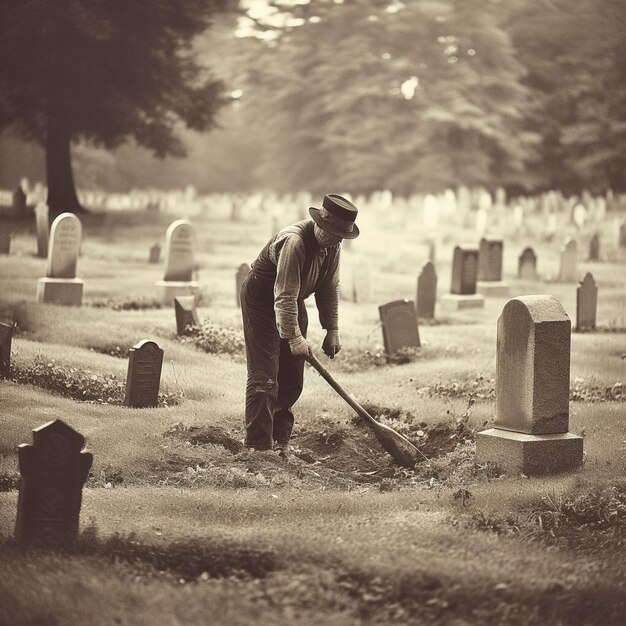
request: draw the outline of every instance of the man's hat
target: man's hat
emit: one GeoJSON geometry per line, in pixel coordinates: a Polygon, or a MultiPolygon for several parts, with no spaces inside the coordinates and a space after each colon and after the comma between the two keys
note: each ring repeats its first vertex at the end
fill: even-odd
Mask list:
{"type": "Polygon", "coordinates": [[[355,223],[358,210],[348,199],[336,194],[329,194],[324,196],[321,209],[310,207],[309,212],[312,218],[323,230],[345,239],[353,239],[359,236],[359,230],[355,223]]]}

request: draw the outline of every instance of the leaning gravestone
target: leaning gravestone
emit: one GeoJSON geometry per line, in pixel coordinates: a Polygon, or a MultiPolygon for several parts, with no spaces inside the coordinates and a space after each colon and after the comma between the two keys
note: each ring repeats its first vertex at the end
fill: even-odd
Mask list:
{"type": "Polygon", "coordinates": [[[33,430],[33,445],[21,444],[18,448],[20,473],[21,477],[15,533],[16,541],[22,544],[36,544],[51,547],[69,547],[77,539],[83,486],[86,480],[93,461],[92,454],[82,450],[85,443],[84,437],[60,420],[53,420],[33,430]]]}
{"type": "Polygon", "coordinates": [[[600,242],[598,234],[596,232],[592,237],[589,243],[589,261],[598,261],[600,256],[600,242]]]}
{"type": "Polygon", "coordinates": [[[161,248],[159,244],[154,244],[149,251],[149,264],[158,264],[160,260],[160,256],[161,248]]]}
{"type": "Polygon", "coordinates": [[[15,326],[15,323],[4,323],[0,322],[0,378],[9,378],[10,374],[10,365],[11,353],[12,337],[15,326]]]}
{"type": "Polygon", "coordinates": [[[449,310],[455,310],[467,308],[479,308],[484,306],[484,295],[476,293],[477,272],[478,262],[478,250],[476,247],[464,245],[465,246],[455,246],[453,254],[453,258],[451,288],[451,294],[444,294],[441,298],[441,302],[442,308],[449,310]]]}
{"type": "Polygon", "coordinates": [[[417,348],[421,346],[419,335],[415,306],[413,302],[405,299],[395,301],[379,306],[379,314],[382,327],[385,350],[388,357],[393,355],[403,348],[417,348]]]}
{"type": "Polygon", "coordinates": [[[568,432],[571,323],[561,304],[552,296],[536,295],[515,298],[507,302],[498,321],[496,367],[496,412],[495,427],[478,433],[476,439],[476,458],[479,463],[492,462],[503,469],[528,475],[555,473],[580,467],[583,454],[583,438],[568,432]]]}
{"type": "Polygon", "coordinates": [[[576,331],[595,330],[596,326],[597,298],[598,289],[591,273],[586,273],[577,290],[576,307],[577,316],[576,331]]]}
{"type": "Polygon", "coordinates": [[[560,254],[559,282],[572,282],[576,281],[578,276],[577,263],[577,242],[570,237],[568,237],[565,242],[560,254]]]}
{"type": "Polygon", "coordinates": [[[37,241],[37,256],[45,259],[48,255],[49,233],[49,210],[48,205],[42,202],[36,205],[35,210],[37,241]]]}
{"type": "Polygon", "coordinates": [[[192,224],[188,221],[181,219],[173,222],[166,231],[165,252],[165,270],[163,280],[157,282],[157,286],[163,289],[163,300],[165,304],[172,304],[175,297],[182,295],[195,295],[199,290],[199,284],[193,280],[194,258],[194,233],[192,224]]]}
{"type": "Polygon", "coordinates": [[[11,247],[11,235],[8,229],[8,225],[5,223],[0,223],[0,254],[5,255],[9,255],[11,247]]]}
{"type": "Polygon", "coordinates": [[[200,322],[199,317],[196,309],[195,298],[194,296],[179,296],[174,298],[174,303],[176,319],[177,335],[184,335],[189,334],[188,326],[200,327],[200,322]]]}
{"type": "Polygon", "coordinates": [[[158,396],[164,351],[154,342],[149,340],[143,340],[129,350],[129,360],[126,385],[125,405],[133,408],[154,407],[158,405],[158,396]]]}
{"type": "Polygon", "coordinates": [[[79,219],[73,213],[62,213],[52,223],[50,234],[46,277],[39,279],[37,287],[37,302],[74,306],[81,306],[84,282],[76,277],[76,270],[81,241],[82,226],[79,219]]]}
{"type": "Polygon", "coordinates": [[[246,263],[242,263],[238,268],[236,274],[236,303],[239,308],[241,305],[241,290],[243,282],[246,277],[251,270],[250,266],[246,263]]]}
{"type": "Polygon", "coordinates": [[[526,247],[518,257],[518,277],[527,280],[537,280],[537,272],[536,268],[537,264],[537,257],[532,247],[526,247]]]}
{"type": "Polygon", "coordinates": [[[434,319],[435,315],[435,310],[437,291],[437,274],[433,264],[429,261],[423,265],[417,280],[417,295],[416,299],[417,313],[417,317],[421,319],[434,319]]]}
{"type": "Polygon", "coordinates": [[[502,281],[503,245],[503,241],[500,237],[496,239],[483,237],[480,242],[479,248],[477,286],[476,291],[486,296],[509,296],[509,287],[508,283],[502,281]]]}

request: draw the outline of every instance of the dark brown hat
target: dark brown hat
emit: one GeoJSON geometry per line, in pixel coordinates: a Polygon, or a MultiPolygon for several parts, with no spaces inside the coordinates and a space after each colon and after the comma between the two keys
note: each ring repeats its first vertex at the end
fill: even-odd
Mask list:
{"type": "Polygon", "coordinates": [[[324,196],[321,209],[310,207],[309,212],[313,220],[324,230],[344,239],[353,239],[359,236],[359,230],[355,223],[358,210],[348,199],[336,194],[329,194],[324,196]]]}

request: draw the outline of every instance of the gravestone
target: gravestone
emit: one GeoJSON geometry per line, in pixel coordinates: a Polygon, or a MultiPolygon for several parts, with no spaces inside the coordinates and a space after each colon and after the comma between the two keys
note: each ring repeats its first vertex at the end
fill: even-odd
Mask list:
{"type": "Polygon", "coordinates": [[[133,408],[154,407],[158,405],[158,396],[164,351],[154,342],[148,340],[142,340],[129,350],[129,360],[126,385],[125,405],[133,408]]]}
{"type": "Polygon", "coordinates": [[[159,264],[160,258],[161,248],[159,244],[155,244],[150,248],[149,255],[149,264],[159,264]]]}
{"type": "Polygon", "coordinates": [[[582,463],[583,443],[582,437],[568,433],[571,323],[561,304],[552,296],[534,295],[514,298],[505,305],[498,321],[496,367],[496,412],[495,427],[478,433],[476,439],[476,460],[480,463],[490,462],[510,472],[520,472],[526,475],[556,473],[577,468],[582,463]]]}
{"type": "Polygon", "coordinates": [[[479,308],[484,306],[484,295],[476,293],[476,289],[478,262],[478,249],[473,246],[464,245],[455,247],[453,253],[453,258],[451,288],[451,294],[444,294],[441,298],[441,304],[443,309],[450,310],[469,308],[479,308]]]}
{"type": "Polygon", "coordinates": [[[8,223],[0,223],[0,254],[5,255],[9,255],[11,246],[11,234],[8,229],[8,223]]]}
{"type": "Polygon", "coordinates": [[[400,350],[404,348],[417,348],[421,346],[419,335],[415,304],[411,301],[405,299],[395,301],[379,306],[379,313],[382,326],[383,336],[385,351],[388,356],[392,356],[400,350]]]}
{"type": "Polygon", "coordinates": [[[242,263],[238,268],[236,274],[236,303],[239,308],[241,305],[241,290],[243,281],[251,270],[250,266],[246,263],[242,263]]]}
{"type": "Polygon", "coordinates": [[[85,443],[84,437],[60,420],[53,420],[33,430],[33,445],[21,444],[18,448],[19,468],[21,476],[15,532],[16,541],[24,545],[35,544],[51,547],[69,547],[77,539],[83,486],[86,480],[93,461],[93,454],[82,450],[85,443]]]}
{"type": "Polygon", "coordinates": [[[591,237],[589,244],[589,261],[598,261],[600,256],[600,241],[597,233],[591,237]]]}
{"type": "Polygon", "coordinates": [[[564,245],[561,250],[560,257],[559,282],[572,282],[576,281],[578,276],[577,263],[577,242],[570,237],[568,237],[565,241],[564,245]]]}
{"type": "Polygon", "coordinates": [[[176,296],[196,295],[199,290],[199,284],[193,280],[194,258],[194,233],[192,224],[186,220],[181,219],[173,222],[166,231],[165,250],[165,270],[163,280],[157,282],[157,286],[161,288],[163,303],[171,305],[176,296]]]}
{"type": "Polygon", "coordinates": [[[27,207],[26,200],[26,195],[24,191],[20,185],[14,191],[12,197],[12,215],[15,220],[20,220],[24,218],[26,214],[27,207]]]}
{"type": "Polygon", "coordinates": [[[353,266],[353,279],[352,284],[353,288],[352,299],[353,303],[362,303],[369,302],[371,298],[371,287],[369,266],[365,259],[362,259],[353,266]]]}
{"type": "Polygon", "coordinates": [[[598,288],[591,273],[587,272],[577,288],[576,307],[577,320],[576,327],[576,331],[595,330],[596,326],[597,298],[598,288]]]}
{"type": "Polygon", "coordinates": [[[527,280],[537,280],[537,272],[536,268],[537,262],[537,257],[532,247],[526,247],[518,257],[518,277],[527,280]]]}
{"type": "Polygon", "coordinates": [[[49,233],[49,209],[46,203],[40,202],[35,208],[36,227],[37,239],[37,256],[45,259],[48,255],[49,233]]]}
{"type": "Polygon", "coordinates": [[[81,241],[82,228],[80,220],[73,214],[67,212],[61,214],[53,221],[50,232],[46,277],[39,279],[37,287],[37,302],[73,306],[81,306],[84,282],[76,277],[76,270],[81,241]]]}
{"type": "Polygon", "coordinates": [[[619,243],[619,247],[626,247],[626,221],[622,221],[620,225],[619,226],[619,237],[618,239],[619,243]]]}
{"type": "Polygon", "coordinates": [[[196,308],[194,296],[179,296],[174,298],[174,303],[176,319],[177,335],[184,335],[189,334],[188,326],[200,327],[200,321],[196,308]]]}
{"type": "Polygon", "coordinates": [[[12,337],[15,326],[15,323],[6,323],[0,322],[0,378],[9,378],[10,374],[10,365],[11,353],[12,337]]]}
{"type": "Polygon", "coordinates": [[[433,264],[429,261],[423,265],[417,280],[417,295],[416,299],[417,313],[417,317],[421,319],[434,319],[435,315],[435,309],[437,293],[437,274],[433,264]]]}
{"type": "Polygon", "coordinates": [[[480,242],[479,248],[478,265],[478,279],[476,287],[476,291],[486,296],[500,297],[509,295],[509,285],[502,280],[503,246],[503,242],[501,238],[489,238],[483,237],[480,242]]]}
{"type": "Polygon", "coordinates": [[[427,258],[431,263],[435,263],[436,257],[437,243],[436,238],[432,237],[427,240],[428,246],[428,254],[427,258]]]}

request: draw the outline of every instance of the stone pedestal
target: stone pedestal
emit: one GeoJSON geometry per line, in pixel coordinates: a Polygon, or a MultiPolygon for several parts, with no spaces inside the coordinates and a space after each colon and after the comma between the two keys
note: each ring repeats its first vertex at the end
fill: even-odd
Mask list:
{"type": "Polygon", "coordinates": [[[443,311],[453,311],[472,308],[484,308],[485,297],[481,294],[460,295],[458,294],[443,294],[440,299],[440,306],[443,311]]]}
{"type": "Polygon", "coordinates": [[[492,428],[476,434],[476,458],[483,462],[491,462],[509,473],[522,473],[526,475],[542,475],[570,471],[576,469],[581,465],[583,456],[583,438],[568,432],[564,433],[537,435],[515,432],[497,428],[492,428]]]}
{"type": "Polygon", "coordinates": [[[161,280],[156,282],[156,286],[160,289],[162,294],[161,299],[164,304],[173,306],[174,298],[181,296],[194,296],[199,292],[200,288],[199,283],[195,281],[169,281],[161,280]]]}
{"type": "Polygon", "coordinates": [[[41,303],[54,304],[69,306],[81,306],[84,280],[76,278],[51,278],[45,277],[39,279],[37,285],[37,302],[41,303]]]}
{"type": "Polygon", "coordinates": [[[510,293],[510,287],[508,283],[503,281],[477,281],[476,292],[487,297],[508,297],[510,293]]]}

